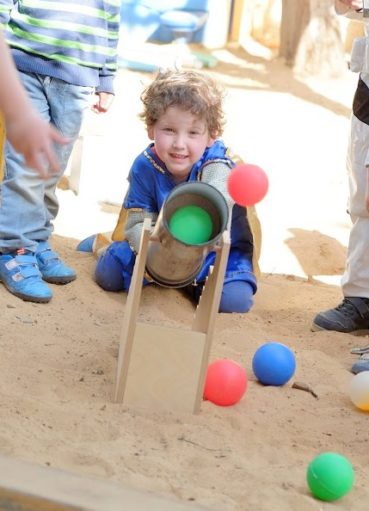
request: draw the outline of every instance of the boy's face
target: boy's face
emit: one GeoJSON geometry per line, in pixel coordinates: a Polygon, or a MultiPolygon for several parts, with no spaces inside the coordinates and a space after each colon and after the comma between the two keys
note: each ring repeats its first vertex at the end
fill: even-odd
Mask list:
{"type": "Polygon", "coordinates": [[[185,181],[193,166],[202,156],[206,148],[213,144],[214,140],[210,135],[205,121],[195,116],[191,113],[183,110],[176,106],[173,106],[168,108],[164,114],[158,119],[154,126],[148,129],[148,135],[150,139],[154,141],[157,155],[165,164],[168,170],[173,176],[176,183],[185,181]]]}

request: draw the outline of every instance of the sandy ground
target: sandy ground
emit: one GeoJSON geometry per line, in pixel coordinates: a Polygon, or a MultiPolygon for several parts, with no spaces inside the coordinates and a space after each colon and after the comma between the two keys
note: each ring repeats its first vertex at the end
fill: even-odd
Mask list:
{"type": "MultiPolygon", "coordinates": [[[[347,393],[353,356],[349,349],[369,341],[335,333],[311,333],[310,325],[315,313],[340,302],[339,278],[343,270],[350,223],[345,211],[346,199],[345,153],[351,103],[356,77],[349,74],[337,81],[296,77],[277,60],[250,46],[250,51],[223,50],[215,53],[221,63],[210,71],[227,86],[226,110],[228,122],[224,138],[247,161],[259,164],[269,173],[270,191],[257,210],[263,227],[260,283],[254,307],[248,315],[217,315],[211,359],[229,358],[245,366],[250,384],[242,400],[233,407],[219,407],[204,401],[199,415],[131,409],[112,403],[119,340],[126,295],[104,293],[93,281],[94,259],[88,254],[75,252],[77,241],[92,233],[112,229],[125,187],[125,177],[133,156],[148,143],[138,117],[140,89],[151,75],[123,70],[119,75],[116,105],[106,118],[87,122],[84,161],[82,167],[80,195],[59,190],[61,208],[53,240],[55,248],[78,272],[78,280],[67,286],[53,287],[54,297],[48,305],[25,303],[1,289],[0,386],[0,446],[3,454],[144,489],[221,511],[270,511],[367,510],[369,497],[368,416],[352,406],[347,393]],[[356,475],[355,490],[334,504],[318,502],[309,493],[305,480],[307,465],[317,454],[326,451],[340,452],[352,462],[356,475]],[[257,347],[271,339],[289,345],[296,354],[297,368],[294,378],[283,387],[265,387],[257,383],[252,371],[252,358],[257,347]],[[292,388],[294,380],[308,383],[318,396],[292,388]]],[[[194,312],[193,306],[180,291],[152,287],[144,289],[140,309],[140,319],[189,329],[194,312]]]]}

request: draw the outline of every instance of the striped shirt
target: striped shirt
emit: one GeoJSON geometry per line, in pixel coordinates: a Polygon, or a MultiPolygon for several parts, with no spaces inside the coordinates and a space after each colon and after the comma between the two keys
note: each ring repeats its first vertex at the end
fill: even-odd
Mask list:
{"type": "Polygon", "coordinates": [[[117,66],[117,48],[119,32],[121,0],[0,0],[0,24],[5,30],[6,39],[12,50],[12,54],[18,70],[54,77],[75,85],[96,87],[96,91],[113,92],[113,79],[117,66]]]}

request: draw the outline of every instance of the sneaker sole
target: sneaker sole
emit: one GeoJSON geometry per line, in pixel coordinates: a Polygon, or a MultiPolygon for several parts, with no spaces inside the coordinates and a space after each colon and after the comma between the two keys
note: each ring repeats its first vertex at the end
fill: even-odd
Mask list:
{"type": "Polygon", "coordinates": [[[3,282],[2,283],[7,290],[13,295],[25,301],[36,303],[47,303],[51,301],[52,296],[48,297],[35,297],[16,292],[12,290],[3,282]]]}
{"type": "Polygon", "coordinates": [[[62,285],[67,284],[75,280],[76,280],[76,275],[72,276],[58,277],[47,277],[43,276],[42,279],[46,282],[53,284],[55,284],[62,285]]]}
{"type": "Polygon", "coordinates": [[[349,332],[344,332],[336,330],[332,330],[326,329],[314,323],[311,326],[310,330],[313,332],[323,331],[330,332],[334,332],[346,334],[350,334],[356,336],[365,336],[369,335],[369,329],[362,329],[349,332]]]}

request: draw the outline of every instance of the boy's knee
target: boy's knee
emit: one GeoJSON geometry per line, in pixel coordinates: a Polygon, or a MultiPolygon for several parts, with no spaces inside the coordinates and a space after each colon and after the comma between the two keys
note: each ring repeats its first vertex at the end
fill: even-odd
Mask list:
{"type": "Polygon", "coordinates": [[[224,283],[221,298],[219,309],[219,312],[228,313],[245,313],[249,311],[253,305],[253,300],[254,290],[250,283],[243,281],[232,281],[224,283]]]}
{"type": "Polygon", "coordinates": [[[97,262],[95,270],[95,279],[98,285],[105,290],[110,291],[120,291],[124,289],[124,281],[122,271],[122,266],[111,253],[108,248],[105,253],[100,256],[97,262]]]}

